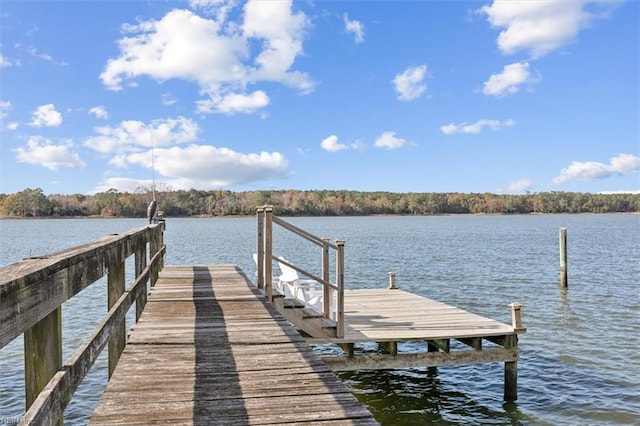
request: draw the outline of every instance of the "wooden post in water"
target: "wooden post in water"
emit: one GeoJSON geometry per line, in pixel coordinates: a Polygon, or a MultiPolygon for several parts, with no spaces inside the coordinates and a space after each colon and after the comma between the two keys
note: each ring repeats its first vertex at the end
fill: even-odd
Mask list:
{"type": "MultiPolygon", "coordinates": [[[[517,400],[517,361],[504,362],[504,401],[513,401],[517,400]]],[[[506,349],[511,349],[517,347],[517,334],[505,336],[504,347],[506,349]]]]}
{"type": "Polygon", "coordinates": [[[566,289],[568,286],[567,261],[567,228],[560,228],[559,238],[560,258],[560,284],[561,288],[566,289]]]}
{"type": "Polygon", "coordinates": [[[391,271],[387,274],[389,274],[389,288],[390,290],[394,290],[397,289],[396,284],[396,272],[392,271],[391,271]]]}
{"type": "MultiPolygon", "coordinates": [[[[26,406],[27,410],[33,403],[52,377],[62,369],[62,330],[61,307],[58,307],[28,330],[24,334],[25,387],[26,406]]],[[[61,417],[58,421],[58,425],[62,425],[61,417]]]]}
{"type": "MultiPolygon", "coordinates": [[[[504,367],[504,401],[513,401],[517,400],[517,361],[505,362],[504,367]]],[[[519,302],[514,302],[509,305],[511,309],[512,324],[514,331],[518,332],[527,331],[522,325],[521,310],[522,304],[519,302]]],[[[504,344],[504,348],[507,349],[517,348],[518,338],[517,334],[505,336],[504,344]]]]}
{"type": "MultiPolygon", "coordinates": [[[[113,306],[124,292],[125,288],[125,263],[123,262],[108,271],[107,285],[108,287],[108,311],[113,306]]],[[[111,377],[126,343],[126,320],[123,319],[120,326],[114,331],[108,345],[108,377],[111,377]]]]}

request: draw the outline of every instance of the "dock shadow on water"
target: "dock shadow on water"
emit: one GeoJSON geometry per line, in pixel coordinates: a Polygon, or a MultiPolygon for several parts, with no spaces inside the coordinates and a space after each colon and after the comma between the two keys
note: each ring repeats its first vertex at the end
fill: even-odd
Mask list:
{"type": "Polygon", "coordinates": [[[207,426],[211,424],[213,406],[218,412],[223,406],[226,413],[241,422],[248,420],[248,414],[242,402],[242,389],[240,385],[240,380],[233,354],[225,320],[224,312],[216,297],[214,289],[215,283],[207,266],[193,266],[193,293],[195,308],[195,328],[194,332],[195,346],[195,376],[194,393],[193,424],[207,426]]]}

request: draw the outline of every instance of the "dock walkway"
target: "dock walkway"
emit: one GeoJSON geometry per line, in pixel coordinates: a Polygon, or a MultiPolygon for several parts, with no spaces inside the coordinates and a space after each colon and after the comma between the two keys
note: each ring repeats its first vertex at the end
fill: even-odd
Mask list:
{"type": "Polygon", "coordinates": [[[197,266],[165,266],[151,292],[139,322],[134,326],[116,368],[90,421],[91,425],[122,424],[225,425],[249,425],[303,423],[318,425],[378,425],[368,410],[358,401],[305,341],[291,324],[282,317],[235,265],[197,266]]]}

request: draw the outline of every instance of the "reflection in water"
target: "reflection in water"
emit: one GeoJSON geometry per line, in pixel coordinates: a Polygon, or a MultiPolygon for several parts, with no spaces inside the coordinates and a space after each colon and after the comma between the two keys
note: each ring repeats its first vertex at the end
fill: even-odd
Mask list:
{"type": "Polygon", "coordinates": [[[437,368],[415,368],[411,369],[375,371],[340,372],[339,377],[345,382],[360,401],[366,404],[380,423],[384,425],[426,425],[430,424],[455,425],[463,423],[467,424],[475,422],[481,423],[489,417],[494,424],[511,424],[515,425],[530,424],[531,419],[519,411],[516,403],[504,404],[501,410],[482,405],[464,393],[457,390],[455,385],[448,380],[441,378],[437,368]]]}

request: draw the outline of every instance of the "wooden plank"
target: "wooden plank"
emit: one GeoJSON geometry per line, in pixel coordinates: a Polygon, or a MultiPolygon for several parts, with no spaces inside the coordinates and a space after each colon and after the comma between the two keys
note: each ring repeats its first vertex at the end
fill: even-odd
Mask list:
{"type": "Polygon", "coordinates": [[[444,303],[419,296],[402,290],[374,289],[363,289],[359,290],[345,290],[345,333],[342,339],[326,337],[320,335],[309,337],[308,341],[312,343],[330,342],[335,343],[379,342],[408,341],[413,340],[476,339],[488,336],[502,336],[515,333],[512,326],[484,317],[444,303]]]}
{"type": "Polygon", "coordinates": [[[337,378],[288,321],[278,314],[273,305],[265,303],[263,296],[250,286],[244,275],[234,265],[198,266],[189,267],[165,267],[149,295],[146,307],[132,331],[119,363],[91,420],[91,424],[152,424],[161,422],[175,424],[293,424],[303,422],[318,424],[377,424],[374,418],[337,378]]]}

